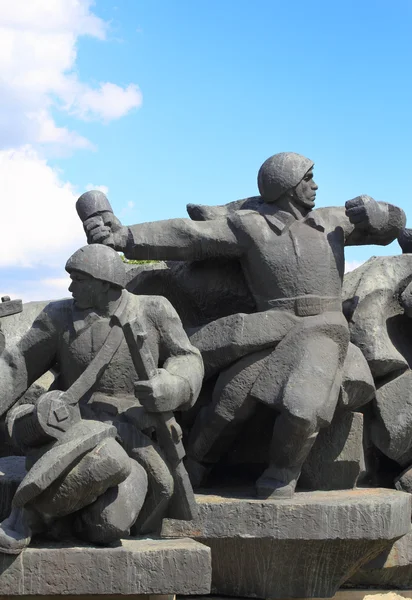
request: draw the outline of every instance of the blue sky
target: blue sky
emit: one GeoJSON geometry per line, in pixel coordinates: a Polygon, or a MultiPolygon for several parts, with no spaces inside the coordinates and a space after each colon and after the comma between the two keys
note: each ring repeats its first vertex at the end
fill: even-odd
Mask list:
{"type": "MultiPolygon", "coordinates": [[[[319,186],[317,206],[338,205],[362,193],[402,206],[412,223],[409,177],[412,165],[412,83],[412,4],[407,0],[354,2],[257,0],[96,0],[23,0],[31,9],[22,16],[14,7],[0,0],[0,34],[12,36],[14,51],[7,55],[0,45],[0,109],[0,192],[6,209],[4,255],[0,263],[1,291],[27,300],[65,296],[64,260],[84,239],[74,211],[74,199],[90,186],[104,186],[117,215],[125,224],[184,215],[187,202],[219,204],[257,193],[256,176],[260,164],[269,156],[280,151],[297,151],[315,160],[315,178],[319,186]],[[21,52],[30,31],[32,51],[21,52]]],[[[359,247],[347,249],[347,262],[362,261],[375,254],[398,254],[398,245],[359,247]]]]}

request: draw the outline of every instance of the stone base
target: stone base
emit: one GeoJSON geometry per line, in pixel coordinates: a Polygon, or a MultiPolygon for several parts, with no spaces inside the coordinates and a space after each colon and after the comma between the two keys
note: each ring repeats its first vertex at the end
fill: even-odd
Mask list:
{"type": "Polygon", "coordinates": [[[407,589],[412,588],[412,533],[409,533],[394,543],[393,546],[387,549],[381,554],[366,564],[353,575],[347,585],[354,586],[381,587],[389,587],[397,589],[407,589]]]}
{"type": "Polygon", "coordinates": [[[17,556],[2,554],[0,558],[0,596],[69,596],[128,595],[159,595],[168,596],[177,594],[188,595],[208,594],[210,590],[211,572],[211,560],[209,548],[192,540],[126,539],[115,547],[103,548],[80,545],[74,547],[63,543],[32,545],[17,556]]]}
{"type": "Polygon", "coordinates": [[[203,494],[196,495],[200,514],[194,522],[165,520],[162,534],[170,537],[192,537],[208,545],[212,551],[212,592],[216,594],[264,598],[301,598],[332,597],[347,579],[362,566],[410,530],[411,497],[406,493],[384,489],[359,489],[347,491],[297,493],[292,500],[258,500],[239,496],[203,494]]]}

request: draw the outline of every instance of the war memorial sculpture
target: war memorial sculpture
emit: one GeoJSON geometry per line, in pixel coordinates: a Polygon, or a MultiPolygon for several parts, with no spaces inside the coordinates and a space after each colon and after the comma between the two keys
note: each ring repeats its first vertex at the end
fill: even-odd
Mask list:
{"type": "Polygon", "coordinates": [[[76,206],[89,243],[67,259],[72,299],[0,308],[1,340],[0,368],[1,468],[0,591],[7,595],[114,594],[216,594],[259,598],[332,597],[342,585],[412,587],[411,499],[412,495],[412,246],[404,212],[395,206],[361,194],[341,207],[315,209],[314,163],[300,154],[278,153],[264,162],[258,173],[259,195],[218,206],[188,205],[189,218],[122,226],[103,192],[93,191],[81,195],[76,206]],[[367,244],[387,245],[398,238],[404,254],[372,259],[344,277],[344,246],[367,244]],[[76,586],[64,565],[71,564],[80,574],[81,583],[76,586]],[[46,563],[56,570],[52,580],[40,576],[46,563]],[[120,252],[128,259],[156,261],[142,266],[123,262],[120,252]]]}

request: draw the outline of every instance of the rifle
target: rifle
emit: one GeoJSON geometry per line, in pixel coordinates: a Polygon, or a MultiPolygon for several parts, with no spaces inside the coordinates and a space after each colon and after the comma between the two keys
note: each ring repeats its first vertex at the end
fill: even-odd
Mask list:
{"type": "MultiPolygon", "coordinates": [[[[191,483],[183,462],[185,452],[182,441],[182,431],[174,416],[172,411],[158,413],[151,413],[156,421],[156,431],[159,444],[165,455],[168,463],[171,468],[174,479],[175,489],[174,496],[172,500],[172,509],[174,518],[184,520],[193,520],[197,514],[197,507],[191,483]]],[[[120,323],[129,349],[137,376],[142,381],[149,380],[157,374],[157,368],[150,350],[145,343],[147,335],[136,318],[126,323],[122,319],[120,323]]]]}

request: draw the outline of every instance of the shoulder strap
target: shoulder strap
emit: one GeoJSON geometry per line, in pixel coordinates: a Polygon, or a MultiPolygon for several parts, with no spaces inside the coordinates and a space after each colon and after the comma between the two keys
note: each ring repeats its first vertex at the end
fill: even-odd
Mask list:
{"type": "Polygon", "coordinates": [[[127,292],[123,291],[120,302],[110,321],[110,330],[100,349],[88,366],[80,376],[68,390],[63,393],[60,399],[71,405],[77,404],[80,400],[99,380],[110,363],[120,344],[124,338],[123,330],[119,323],[122,317],[128,303],[127,292]]]}

